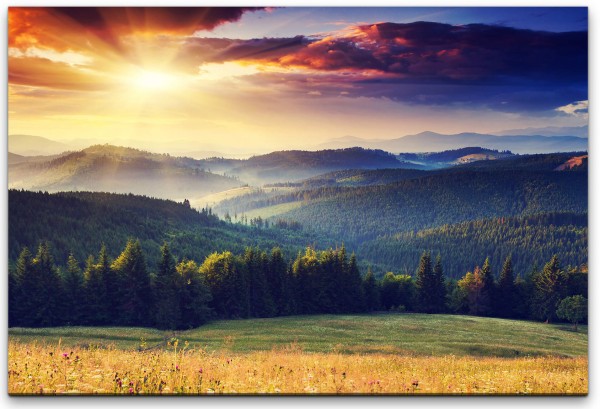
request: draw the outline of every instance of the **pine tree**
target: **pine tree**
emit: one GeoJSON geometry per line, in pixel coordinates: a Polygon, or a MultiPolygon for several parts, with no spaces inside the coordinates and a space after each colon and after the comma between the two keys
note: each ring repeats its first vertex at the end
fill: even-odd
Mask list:
{"type": "Polygon", "coordinates": [[[175,261],[166,242],[161,248],[161,256],[155,281],[156,310],[155,319],[155,324],[157,328],[164,329],[175,329],[181,327],[181,315],[179,293],[181,285],[181,275],[177,273],[175,261]]]}
{"type": "Polygon", "coordinates": [[[435,297],[435,290],[432,267],[431,264],[431,257],[429,252],[424,252],[421,257],[419,267],[417,274],[416,286],[417,290],[417,301],[418,309],[423,312],[429,313],[433,312],[436,304],[435,297]]]}
{"type": "Polygon", "coordinates": [[[249,310],[248,282],[247,277],[243,270],[244,266],[242,262],[230,252],[224,252],[222,253],[213,253],[206,258],[199,270],[209,288],[212,295],[212,299],[210,306],[220,318],[243,318],[248,316],[249,310]]]}
{"type": "Polygon", "coordinates": [[[347,266],[347,261],[345,258],[345,252],[336,251],[329,249],[318,254],[318,269],[320,273],[314,277],[317,294],[315,298],[317,302],[315,312],[332,313],[337,313],[342,311],[347,302],[348,293],[346,288],[347,284],[345,277],[345,270],[347,266]]]}
{"type": "Polygon", "coordinates": [[[320,280],[320,264],[316,253],[312,248],[308,247],[304,255],[299,254],[292,266],[292,273],[294,285],[294,294],[296,309],[298,314],[309,314],[321,312],[320,309],[322,303],[319,297],[321,291],[320,280]]]}
{"type": "Polygon", "coordinates": [[[30,326],[53,326],[61,324],[63,320],[60,307],[63,294],[61,280],[57,270],[47,242],[43,242],[39,245],[36,257],[33,259],[31,272],[24,280],[23,290],[28,300],[27,304],[28,306],[27,319],[25,325],[30,326]]]}
{"type": "Polygon", "coordinates": [[[124,325],[137,326],[146,326],[151,324],[154,316],[153,305],[153,297],[150,277],[147,271],[146,264],[139,240],[129,240],[124,250],[114,262],[111,267],[120,276],[120,280],[123,284],[122,301],[120,315],[118,322],[124,325]]]}
{"type": "Polygon", "coordinates": [[[17,260],[12,278],[9,284],[9,326],[27,326],[27,317],[30,312],[28,309],[30,305],[30,301],[26,295],[26,291],[30,280],[34,279],[33,270],[33,256],[26,246],[21,251],[17,260]]]}
{"type": "Polygon", "coordinates": [[[250,316],[259,317],[269,317],[274,315],[274,307],[267,283],[265,273],[268,268],[268,259],[265,253],[257,249],[251,248],[247,248],[244,255],[244,262],[249,281],[249,292],[250,316]]]}
{"type": "Polygon", "coordinates": [[[83,274],[84,280],[83,284],[84,302],[83,320],[86,325],[104,325],[109,323],[106,308],[106,296],[105,284],[100,274],[99,269],[96,264],[94,258],[90,255],[86,261],[83,274]]]}
{"type": "Polygon", "coordinates": [[[441,262],[441,257],[439,254],[436,258],[436,262],[433,269],[432,286],[434,288],[433,295],[433,312],[438,313],[444,312],[446,308],[446,281],[444,275],[443,268],[441,262]]]}
{"type": "Polygon", "coordinates": [[[281,315],[285,314],[286,308],[285,309],[286,299],[286,272],[287,266],[280,248],[277,247],[272,249],[271,254],[266,272],[266,280],[269,290],[272,299],[275,307],[275,315],[281,315]]]}
{"type": "Polygon", "coordinates": [[[550,261],[546,264],[541,272],[533,278],[534,288],[533,303],[532,307],[534,316],[547,322],[552,321],[556,319],[556,309],[559,302],[564,296],[566,289],[566,285],[568,278],[566,273],[561,268],[558,258],[555,254],[550,261]]]}
{"type": "Polygon", "coordinates": [[[63,280],[64,295],[63,302],[64,313],[63,318],[64,322],[68,325],[81,325],[84,314],[83,279],[83,275],[78,262],[71,252],[68,257],[66,273],[64,273],[63,280]]]}
{"type": "Polygon", "coordinates": [[[490,260],[489,257],[486,257],[481,272],[482,285],[481,294],[481,305],[479,311],[481,315],[487,315],[485,316],[494,315],[493,307],[495,304],[496,293],[496,289],[493,274],[491,270],[490,260]]]}
{"type": "Polygon", "coordinates": [[[100,281],[104,284],[98,287],[101,294],[99,309],[95,315],[99,322],[106,324],[117,324],[120,319],[120,308],[125,302],[123,294],[123,284],[118,273],[112,269],[110,261],[105,244],[103,243],[99,252],[97,263],[95,266],[95,273],[100,281]]]}
{"type": "Polygon", "coordinates": [[[373,273],[369,267],[362,284],[365,301],[365,307],[367,311],[375,311],[379,310],[380,306],[380,290],[376,279],[373,273]]]}
{"type": "Polygon", "coordinates": [[[197,265],[194,261],[184,260],[176,265],[176,271],[179,277],[179,282],[181,283],[179,300],[180,319],[177,328],[182,329],[195,328],[207,322],[212,317],[212,311],[209,305],[212,298],[210,290],[205,283],[197,265]]]}
{"type": "Polygon", "coordinates": [[[499,317],[510,318],[514,316],[515,303],[516,289],[511,256],[508,256],[505,261],[499,278],[497,290],[496,308],[495,309],[499,317]]]}
{"type": "Polygon", "coordinates": [[[352,252],[348,266],[348,271],[347,276],[349,296],[349,304],[346,311],[351,312],[361,312],[365,310],[365,298],[362,286],[362,278],[358,267],[356,255],[352,252]]]}

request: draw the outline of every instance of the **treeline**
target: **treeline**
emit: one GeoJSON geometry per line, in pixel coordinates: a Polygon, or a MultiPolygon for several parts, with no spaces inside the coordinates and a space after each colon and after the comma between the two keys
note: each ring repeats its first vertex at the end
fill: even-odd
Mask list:
{"type": "Polygon", "coordinates": [[[404,232],[362,243],[356,250],[362,257],[405,273],[413,270],[423,251],[430,250],[441,255],[445,262],[446,274],[452,278],[460,278],[467,270],[472,268],[472,260],[484,259],[487,255],[491,258],[493,271],[500,271],[503,261],[508,255],[512,255],[512,262],[516,271],[528,271],[534,264],[542,265],[556,253],[565,266],[577,266],[587,263],[588,242],[587,213],[544,213],[533,215],[514,217],[501,217],[470,221],[417,231],[404,232]]]}
{"type": "Polygon", "coordinates": [[[426,252],[421,255],[416,276],[389,272],[379,281],[375,280],[372,272],[368,272],[363,281],[372,283],[372,287],[377,289],[371,291],[370,309],[376,310],[415,311],[434,313],[442,312],[494,317],[556,321],[559,304],[566,298],[576,296],[587,298],[588,277],[586,268],[566,270],[561,267],[558,257],[554,256],[540,269],[536,266],[524,275],[515,273],[510,256],[505,259],[500,273],[492,269],[490,259],[486,258],[482,266],[476,266],[457,280],[445,278],[441,261],[441,257],[437,257],[433,267],[430,253],[426,252]]]}
{"type": "Polygon", "coordinates": [[[25,246],[14,267],[9,269],[9,326],[39,327],[65,325],[93,325],[151,326],[163,329],[180,329],[196,327],[213,318],[270,317],[295,314],[352,313],[386,310],[437,313],[447,312],[513,318],[532,318],[549,321],[556,319],[559,303],[567,297],[575,295],[587,297],[587,272],[563,270],[556,255],[540,270],[535,269],[524,277],[514,274],[510,257],[506,259],[497,280],[488,259],[458,281],[446,279],[441,257],[432,262],[429,252],[422,253],[415,276],[388,273],[379,281],[371,271],[362,277],[354,254],[348,256],[345,247],[320,251],[309,248],[288,261],[279,248],[273,248],[269,254],[256,248],[248,248],[239,256],[228,251],[210,254],[201,265],[190,259],[176,260],[167,244],[161,247],[159,261],[154,268],[149,267],[139,241],[129,240],[120,255],[112,261],[103,245],[97,257],[88,257],[83,268],[73,255],[69,256],[66,266],[56,266],[48,243],[42,241],[34,256],[25,246]]]}
{"type": "Polygon", "coordinates": [[[195,328],[213,317],[224,318],[272,317],[279,315],[325,313],[347,313],[365,311],[365,305],[361,278],[354,255],[348,256],[344,247],[318,252],[310,248],[291,261],[286,260],[280,248],[274,248],[270,254],[255,248],[249,248],[240,256],[228,251],[210,254],[200,266],[188,258],[177,261],[166,244],[162,245],[159,261],[155,268],[149,268],[139,241],[130,240],[117,258],[111,261],[104,245],[96,258],[89,256],[83,268],[74,256],[70,255],[66,266],[56,266],[48,243],[42,242],[34,256],[26,246],[21,252],[14,267],[9,270],[9,325],[30,327],[68,325],[99,325],[152,326],[165,329],[195,328]]]}

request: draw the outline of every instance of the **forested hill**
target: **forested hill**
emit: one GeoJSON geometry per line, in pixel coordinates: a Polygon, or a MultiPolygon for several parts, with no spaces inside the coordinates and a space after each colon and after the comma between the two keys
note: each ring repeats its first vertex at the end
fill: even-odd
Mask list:
{"type": "Polygon", "coordinates": [[[263,205],[299,201],[301,205],[277,216],[299,222],[318,231],[328,232],[343,240],[367,240],[404,231],[417,230],[470,220],[493,217],[527,215],[543,212],[555,212],[566,211],[580,213],[587,211],[587,172],[538,172],[510,171],[489,172],[456,170],[379,186],[349,187],[330,187],[302,190],[268,199],[263,205]]]}
{"type": "MultiPolygon", "coordinates": [[[[538,154],[508,157],[501,160],[491,161],[480,161],[461,165],[454,168],[456,170],[467,170],[502,171],[554,171],[558,167],[573,158],[588,155],[582,151],[580,152],[552,153],[553,154],[538,154]]],[[[587,160],[586,165],[575,167],[572,170],[580,172],[587,172],[587,160]]]]}
{"type": "MultiPolygon", "coordinates": [[[[158,249],[165,242],[171,244],[178,258],[187,258],[201,261],[214,251],[231,251],[242,252],[248,246],[257,246],[265,250],[280,246],[289,257],[311,244],[327,246],[335,245],[320,237],[277,228],[261,230],[245,226],[229,224],[219,220],[209,209],[196,210],[183,203],[134,195],[82,192],[57,193],[53,194],[25,191],[9,190],[9,260],[14,262],[25,245],[33,251],[43,239],[49,241],[57,262],[66,263],[66,258],[71,251],[78,260],[84,260],[91,254],[97,254],[102,243],[106,244],[109,255],[116,256],[122,249],[123,243],[133,237],[140,239],[142,247],[148,254],[159,254],[158,249]]],[[[153,266],[157,260],[149,260],[153,266]]]]}
{"type": "Polygon", "coordinates": [[[407,168],[414,167],[407,163],[400,161],[393,155],[384,151],[359,148],[347,148],[347,149],[312,151],[301,151],[297,150],[273,152],[265,155],[255,156],[240,162],[226,172],[237,177],[241,180],[256,184],[297,181],[330,171],[348,169],[371,169],[394,168],[407,168]]]}
{"type": "Polygon", "coordinates": [[[91,191],[101,191],[117,193],[131,193],[162,198],[177,199],[192,198],[240,186],[240,181],[205,171],[203,162],[188,158],[157,154],[130,148],[119,147],[110,145],[95,145],[80,151],[70,152],[57,157],[50,157],[46,160],[39,158],[35,161],[22,161],[8,165],[9,188],[47,191],[51,192],[84,190],[91,191]]]}
{"type": "Polygon", "coordinates": [[[406,273],[411,273],[424,250],[443,257],[446,276],[459,279],[466,271],[470,271],[477,265],[481,266],[486,257],[490,258],[492,271],[497,274],[502,268],[502,264],[507,257],[511,256],[515,273],[524,276],[530,272],[534,266],[540,267],[556,253],[565,266],[581,266],[587,264],[588,246],[587,213],[581,214],[559,212],[515,217],[502,217],[462,222],[424,230],[404,232],[370,241],[363,242],[358,248],[358,253],[370,260],[383,263],[387,267],[406,273]]]}

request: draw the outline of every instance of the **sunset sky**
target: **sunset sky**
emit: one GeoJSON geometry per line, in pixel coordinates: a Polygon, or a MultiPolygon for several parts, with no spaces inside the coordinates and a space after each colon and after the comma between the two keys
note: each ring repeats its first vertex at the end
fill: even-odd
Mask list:
{"type": "Polygon", "coordinates": [[[213,9],[191,8],[10,8],[8,18],[9,134],[37,135],[63,142],[120,144],[158,151],[215,150],[222,152],[261,152],[278,149],[311,148],[329,139],[347,136],[390,139],[427,130],[443,133],[490,132],[517,128],[555,126],[577,126],[587,124],[588,77],[587,8],[339,8],[213,9]]]}

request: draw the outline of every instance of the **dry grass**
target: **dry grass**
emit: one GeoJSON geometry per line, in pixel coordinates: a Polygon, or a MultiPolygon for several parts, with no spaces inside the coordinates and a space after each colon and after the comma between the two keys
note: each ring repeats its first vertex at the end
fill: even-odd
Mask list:
{"type": "Polygon", "coordinates": [[[260,394],[470,394],[588,394],[588,363],[585,357],[568,358],[550,357],[507,358],[456,356],[452,355],[429,357],[380,353],[369,354],[313,353],[304,352],[295,342],[273,350],[238,353],[224,350],[209,352],[199,349],[192,349],[175,341],[165,349],[144,352],[88,347],[67,347],[59,343],[50,345],[10,340],[8,351],[8,390],[10,394],[260,394]]]}

